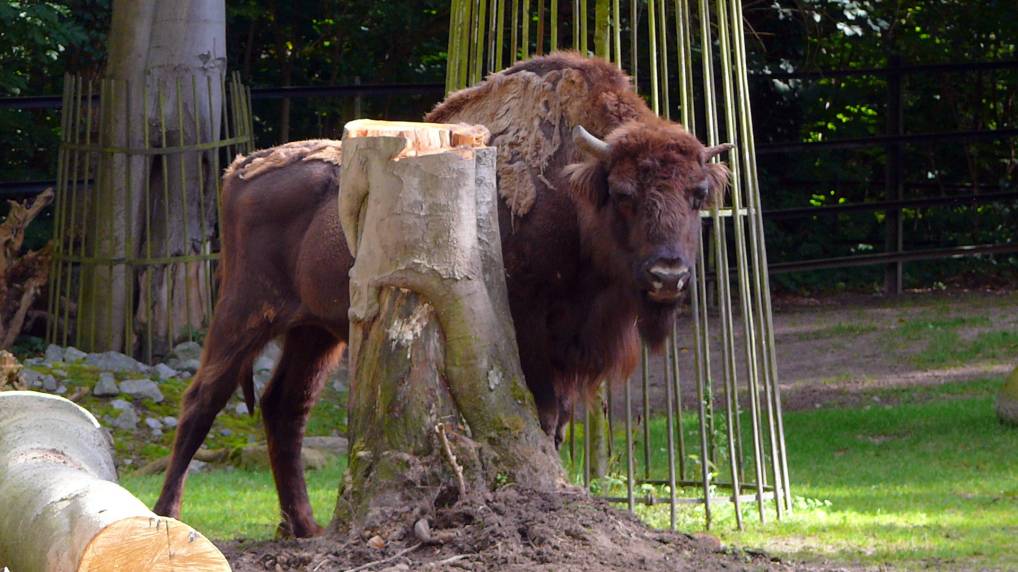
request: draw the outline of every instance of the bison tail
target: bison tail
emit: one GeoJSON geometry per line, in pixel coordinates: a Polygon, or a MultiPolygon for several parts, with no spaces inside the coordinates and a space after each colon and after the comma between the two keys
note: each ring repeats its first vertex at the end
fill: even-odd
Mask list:
{"type": "Polygon", "coordinates": [[[244,399],[249,415],[253,416],[255,411],[255,400],[253,379],[253,375],[245,375],[240,382],[244,399]]]}

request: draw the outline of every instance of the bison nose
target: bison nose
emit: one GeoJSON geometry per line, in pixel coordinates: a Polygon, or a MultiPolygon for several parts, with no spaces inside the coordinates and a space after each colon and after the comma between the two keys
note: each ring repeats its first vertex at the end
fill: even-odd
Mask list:
{"type": "Polygon", "coordinates": [[[680,289],[684,286],[690,275],[689,266],[673,261],[655,263],[648,271],[652,282],[656,288],[667,287],[669,288],[680,289]]]}

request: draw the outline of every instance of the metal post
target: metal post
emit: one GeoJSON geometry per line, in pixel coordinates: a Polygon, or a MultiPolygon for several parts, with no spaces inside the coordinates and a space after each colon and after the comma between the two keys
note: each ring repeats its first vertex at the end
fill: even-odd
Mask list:
{"type": "MultiPolygon", "coordinates": [[[[889,60],[889,69],[887,77],[887,88],[886,133],[892,136],[903,135],[902,79],[900,55],[890,55],[889,60]]],[[[887,200],[904,200],[902,178],[902,147],[900,142],[891,142],[886,147],[886,160],[885,183],[887,200]]],[[[886,210],[886,224],[885,251],[899,253],[903,250],[903,227],[900,207],[886,210]]],[[[885,294],[894,296],[902,293],[903,279],[903,262],[889,262],[885,268],[885,294]]]]}

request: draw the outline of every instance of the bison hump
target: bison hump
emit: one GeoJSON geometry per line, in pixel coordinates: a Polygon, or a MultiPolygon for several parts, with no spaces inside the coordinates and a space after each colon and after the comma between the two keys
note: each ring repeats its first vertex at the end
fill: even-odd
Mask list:
{"type": "MultiPolygon", "coordinates": [[[[568,59],[566,65],[538,67],[518,65],[490,76],[481,84],[452,94],[426,117],[428,121],[484,124],[492,134],[490,144],[498,147],[499,192],[515,216],[525,216],[544,187],[553,192],[563,166],[581,159],[569,136],[574,125],[582,125],[595,135],[602,137],[625,120],[639,114],[642,103],[625,81],[612,81],[600,86],[587,67],[568,65],[568,59]]],[[[616,75],[626,77],[614,67],[616,75]]]]}
{"type": "Polygon", "coordinates": [[[242,180],[249,181],[261,175],[301,161],[320,161],[340,166],[342,157],[341,141],[326,139],[315,139],[291,142],[267,149],[260,150],[246,156],[238,155],[225,172],[225,177],[229,178],[235,176],[242,180]]]}

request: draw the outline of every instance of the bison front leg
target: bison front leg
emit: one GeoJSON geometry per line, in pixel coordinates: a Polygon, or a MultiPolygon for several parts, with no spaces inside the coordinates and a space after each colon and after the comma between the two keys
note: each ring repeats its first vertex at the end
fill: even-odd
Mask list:
{"type": "Polygon", "coordinates": [[[280,503],[282,521],[277,532],[279,536],[311,537],[319,534],[324,530],[314,519],[307,491],[301,454],[304,432],[310,411],[324,385],[327,373],[341,353],[342,345],[332,334],[319,328],[306,326],[293,329],[287,333],[281,359],[265,392],[261,404],[267,437],[269,457],[280,503]]]}

